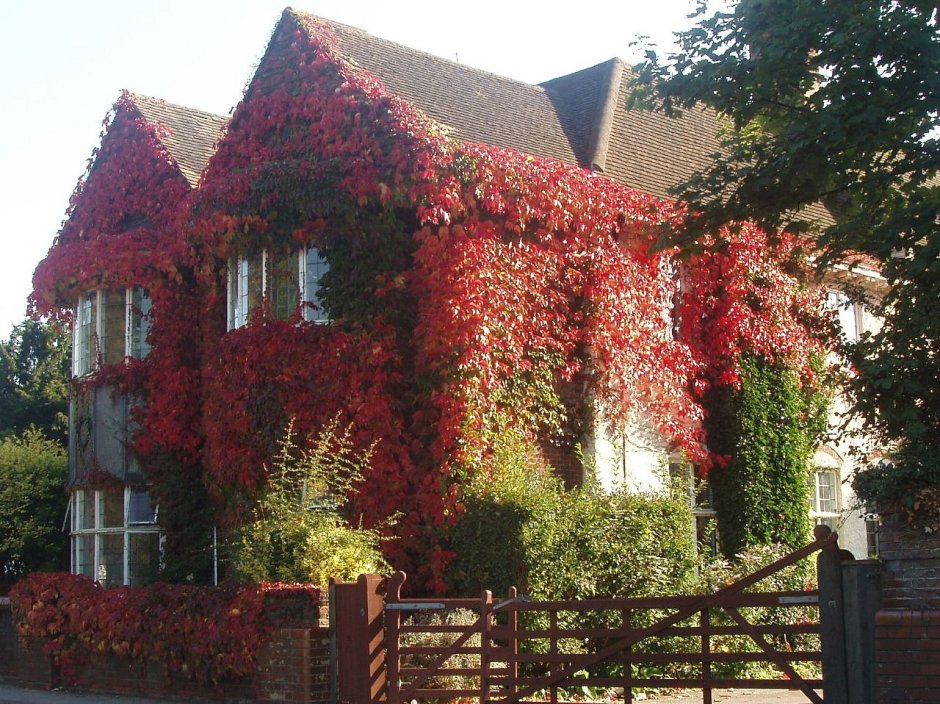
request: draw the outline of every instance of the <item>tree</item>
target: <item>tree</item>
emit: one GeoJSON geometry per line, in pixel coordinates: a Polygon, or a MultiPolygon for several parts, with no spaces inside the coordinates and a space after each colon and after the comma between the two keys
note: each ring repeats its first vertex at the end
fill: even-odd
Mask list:
{"type": "Polygon", "coordinates": [[[820,267],[860,256],[877,263],[891,288],[876,310],[885,319],[883,330],[864,338],[848,352],[857,372],[849,382],[855,409],[865,421],[865,431],[892,449],[889,464],[862,476],[855,484],[863,498],[882,511],[912,506],[940,485],[940,470],[932,460],[940,454],[940,318],[934,311],[940,299],[940,233],[936,230],[940,200],[940,137],[940,41],[937,3],[920,0],[738,0],[726,11],[710,12],[701,1],[695,27],[679,35],[679,52],[663,60],[652,51],[638,68],[634,101],[653,105],[672,115],[700,104],[713,109],[727,121],[726,138],[709,166],[675,188],[674,194],[689,206],[685,224],[670,236],[688,248],[699,248],[704,233],[716,231],[719,225],[750,220],[773,233],[781,229],[814,235],[820,267]]]}
{"type": "Polygon", "coordinates": [[[60,529],[67,502],[64,486],[67,472],[67,457],[63,448],[34,429],[25,432],[22,437],[8,437],[0,440],[0,583],[9,582],[31,571],[43,569],[62,569],[64,562],[65,536],[60,529]]]}
{"type": "Polygon", "coordinates": [[[67,433],[68,388],[70,371],[70,337],[67,326],[59,322],[40,322],[27,319],[14,327],[8,340],[0,342],[0,437],[10,434],[19,436],[32,426],[41,429],[47,437],[64,444],[67,433]]]}

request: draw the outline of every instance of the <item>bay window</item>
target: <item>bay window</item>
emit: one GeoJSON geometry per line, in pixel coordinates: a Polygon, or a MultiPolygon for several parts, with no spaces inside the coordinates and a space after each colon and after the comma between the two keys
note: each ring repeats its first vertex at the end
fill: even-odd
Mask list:
{"type": "Polygon", "coordinates": [[[125,289],[88,291],[79,297],[74,317],[73,338],[73,375],[80,378],[96,370],[99,358],[105,364],[121,364],[126,357],[144,358],[149,352],[151,347],[147,341],[151,318],[151,302],[148,290],[139,286],[125,289]]]}
{"type": "Polygon", "coordinates": [[[152,581],[157,577],[160,566],[160,530],[157,524],[157,510],[151,505],[149,493],[145,490],[129,487],[116,487],[105,489],[80,489],[73,492],[71,503],[71,556],[73,572],[86,575],[107,587],[119,585],[141,585],[152,581]]]}

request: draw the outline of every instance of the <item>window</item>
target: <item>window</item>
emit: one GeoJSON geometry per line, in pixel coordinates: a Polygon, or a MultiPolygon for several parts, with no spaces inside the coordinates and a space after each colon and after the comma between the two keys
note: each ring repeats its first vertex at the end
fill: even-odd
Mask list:
{"type": "Polygon", "coordinates": [[[156,522],[157,513],[146,490],[127,487],[98,490],[78,490],[74,492],[71,504],[71,539],[72,571],[91,577],[106,587],[121,585],[141,585],[152,581],[157,577],[160,566],[160,530],[156,522]]]}
{"type": "Polygon", "coordinates": [[[867,556],[870,558],[877,558],[880,554],[880,530],[881,520],[878,514],[869,513],[864,515],[866,531],[867,556]]]}
{"type": "Polygon", "coordinates": [[[857,302],[853,302],[844,292],[833,290],[827,292],[826,309],[830,311],[837,316],[841,332],[847,341],[853,342],[858,340],[862,331],[862,305],[857,302]]]}
{"type": "Polygon", "coordinates": [[[697,478],[697,474],[695,466],[686,461],[678,460],[671,460],[668,464],[669,477],[674,490],[682,491],[687,497],[694,517],[696,542],[700,551],[713,556],[718,554],[718,536],[716,528],[717,512],[713,506],[711,486],[705,481],[697,478]]]}
{"type": "Polygon", "coordinates": [[[328,270],[328,263],[316,248],[305,248],[299,252],[279,255],[270,254],[264,250],[259,257],[233,259],[228,269],[228,330],[244,326],[248,322],[250,313],[260,305],[263,295],[267,297],[269,315],[285,321],[295,315],[299,304],[304,304],[302,314],[304,320],[323,323],[328,322],[328,316],[320,296],[323,277],[328,270]]]}
{"type": "Polygon", "coordinates": [[[326,259],[316,248],[310,247],[301,252],[301,259],[303,288],[301,292],[304,308],[303,314],[304,320],[322,323],[328,322],[329,318],[321,297],[322,280],[330,268],[326,259]]]}
{"type": "Polygon", "coordinates": [[[83,376],[95,371],[99,357],[104,364],[122,364],[126,356],[140,358],[145,357],[151,349],[147,340],[152,315],[150,293],[143,287],[135,287],[128,289],[106,290],[86,292],[79,299],[74,319],[73,342],[73,376],[83,376]]]}
{"type": "Polygon", "coordinates": [[[149,292],[146,288],[134,287],[127,290],[126,299],[125,325],[126,331],[126,356],[141,359],[149,354],[151,347],[148,338],[152,320],[152,305],[149,292]]]}
{"type": "Polygon", "coordinates": [[[840,518],[839,483],[839,476],[837,471],[832,469],[817,469],[814,473],[814,484],[810,514],[816,524],[824,524],[834,530],[837,528],[840,518]]]}
{"type": "Polygon", "coordinates": [[[73,376],[83,376],[93,371],[96,359],[98,320],[98,302],[97,291],[83,293],[79,298],[74,319],[73,342],[73,376]]]}

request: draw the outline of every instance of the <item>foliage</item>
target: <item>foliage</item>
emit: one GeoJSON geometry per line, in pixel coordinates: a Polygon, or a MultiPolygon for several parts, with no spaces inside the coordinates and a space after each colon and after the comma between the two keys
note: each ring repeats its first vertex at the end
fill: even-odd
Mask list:
{"type": "Polygon", "coordinates": [[[641,596],[682,591],[693,573],[696,553],[689,504],[681,497],[638,494],[621,491],[609,496],[597,493],[592,486],[566,491],[557,479],[533,466],[531,451],[510,437],[498,447],[492,470],[472,480],[463,499],[464,510],[454,528],[452,545],[455,553],[450,580],[456,593],[476,596],[484,587],[502,595],[513,585],[534,599],[569,599],[608,596],[641,596]]]}
{"type": "Polygon", "coordinates": [[[0,438],[0,581],[6,582],[35,570],[60,568],[65,558],[65,539],[60,529],[67,503],[64,490],[67,468],[67,457],[60,445],[46,438],[38,430],[27,430],[22,437],[0,438]]]}
{"type": "Polygon", "coordinates": [[[138,661],[162,663],[168,676],[189,678],[203,684],[238,679],[253,674],[256,665],[258,650],[266,640],[270,625],[265,615],[265,595],[305,593],[315,602],[320,598],[315,587],[266,584],[229,589],[157,583],[146,587],[115,587],[106,590],[87,577],[63,573],[34,573],[16,584],[9,594],[17,628],[22,635],[48,639],[44,649],[61,667],[66,682],[74,675],[74,668],[89,654],[108,653],[138,661]]]}
{"type": "Polygon", "coordinates": [[[68,386],[70,371],[70,339],[67,326],[53,321],[41,322],[28,319],[13,327],[9,340],[0,341],[0,438],[7,434],[20,435],[31,426],[39,429],[48,437],[64,445],[67,436],[68,386]]]}
{"type": "Polygon", "coordinates": [[[253,510],[252,517],[238,529],[231,559],[236,579],[241,582],[281,581],[326,584],[332,576],[349,581],[364,573],[375,573],[388,570],[378,545],[381,536],[375,531],[350,525],[343,516],[348,513],[348,498],[362,477],[362,468],[368,465],[370,456],[359,456],[349,428],[340,433],[334,421],[320,433],[307,450],[299,451],[293,440],[293,430],[282,440],[265,492],[253,510]]]}
{"type": "MultiPolygon", "coordinates": [[[[460,142],[337,53],[329,25],[288,9],[196,192],[186,195],[154,127],[141,121],[127,97],[118,103],[95,166],[77,192],[67,226],[35,277],[34,305],[61,313],[78,291],[133,283],[147,286],[153,298],[152,352],[139,364],[104,370],[90,380],[134,393],[139,431],[132,442],[164,515],[179,529],[168,545],[182,546],[190,493],[172,492],[176,475],[189,487],[206,487],[218,523],[235,529],[267,486],[280,430],[293,417],[300,450],[307,450],[315,430],[334,418],[356,427],[350,439],[359,452],[374,450],[349,505],[365,526],[391,536],[387,518],[400,511],[394,539],[382,545],[389,562],[410,572],[417,587],[439,592],[453,551],[443,538],[461,514],[461,486],[487,470],[491,438],[506,426],[530,443],[538,437],[573,442],[596,416],[616,429],[641,418],[671,446],[706,465],[710,461],[702,435],[702,393],[719,379],[733,379],[741,352],[776,349],[785,363],[801,370],[816,348],[806,320],[810,300],[792,272],[791,254],[754,229],[732,231],[728,257],[692,261],[687,269],[706,297],[678,294],[672,251],[652,251],[657,229],[682,218],[676,206],[581,169],[495,147],[460,142]],[[310,245],[326,257],[330,271],[322,284],[330,325],[276,318],[264,302],[239,330],[225,331],[228,263],[232,258],[261,252],[284,256],[310,245]],[[130,231],[112,211],[144,214],[130,231]],[[95,174],[118,172],[112,189],[95,174]],[[671,333],[670,315],[682,321],[679,339],[671,333]],[[722,336],[715,321],[725,321],[732,332],[722,336]]],[[[590,508],[585,494],[582,519],[610,531],[614,518],[590,508]]]]}
{"type": "Polygon", "coordinates": [[[817,442],[826,425],[827,399],[810,385],[805,385],[786,367],[749,355],[742,360],[741,387],[715,387],[710,393],[707,426],[710,446],[726,458],[709,474],[722,552],[730,558],[751,546],[781,543],[794,550],[809,541],[810,527],[807,511],[810,497],[809,462],[817,442]]]}
{"type": "Polygon", "coordinates": [[[680,35],[680,51],[663,62],[653,52],[639,71],[640,98],[651,98],[669,114],[703,103],[727,118],[730,124],[721,155],[675,191],[690,206],[684,224],[673,232],[671,240],[693,245],[725,223],[750,220],[771,233],[783,226],[794,233],[817,229],[820,264],[861,261],[878,266],[891,287],[875,311],[885,320],[884,328],[862,340],[852,356],[854,408],[865,420],[865,430],[884,446],[897,448],[890,465],[897,469],[899,482],[881,481],[882,469],[857,484],[862,497],[879,511],[912,507],[923,489],[937,486],[937,474],[923,470],[940,451],[940,404],[937,397],[940,357],[936,352],[940,333],[933,310],[940,291],[937,267],[940,241],[936,225],[940,195],[940,136],[940,93],[937,89],[940,49],[936,4],[909,0],[793,2],[787,0],[739,0],[727,10],[708,15],[703,2],[698,26],[680,35]]]}

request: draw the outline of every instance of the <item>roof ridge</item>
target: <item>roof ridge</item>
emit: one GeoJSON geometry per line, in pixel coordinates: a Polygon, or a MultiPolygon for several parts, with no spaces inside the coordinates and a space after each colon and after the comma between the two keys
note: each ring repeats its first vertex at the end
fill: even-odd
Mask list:
{"type": "Polygon", "coordinates": [[[228,122],[230,118],[227,116],[214,113],[173,102],[155,96],[151,96],[125,89],[124,92],[131,101],[136,105],[137,101],[142,100],[146,102],[161,104],[170,107],[184,110],[189,113],[194,113],[228,122]]]}

